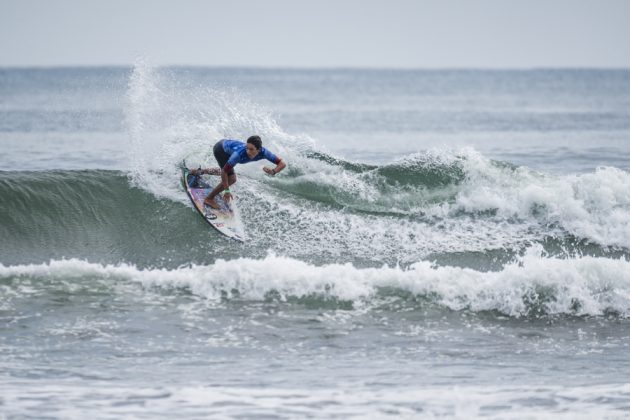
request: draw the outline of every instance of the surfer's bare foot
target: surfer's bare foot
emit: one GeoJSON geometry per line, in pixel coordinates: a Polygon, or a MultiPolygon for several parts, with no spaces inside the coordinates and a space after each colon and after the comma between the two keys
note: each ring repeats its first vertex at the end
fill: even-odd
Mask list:
{"type": "Polygon", "coordinates": [[[204,205],[208,206],[214,209],[220,209],[220,207],[213,198],[209,198],[207,197],[204,201],[204,205]]]}

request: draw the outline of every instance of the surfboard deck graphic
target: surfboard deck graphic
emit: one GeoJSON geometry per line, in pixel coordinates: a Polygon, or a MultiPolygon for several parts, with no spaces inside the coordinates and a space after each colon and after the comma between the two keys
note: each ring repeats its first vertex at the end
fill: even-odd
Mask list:
{"type": "Polygon", "coordinates": [[[182,182],[185,189],[195,208],[204,219],[214,228],[227,237],[238,241],[243,242],[245,237],[243,224],[239,216],[237,207],[233,199],[229,204],[225,202],[221,194],[217,195],[214,199],[221,208],[215,209],[204,205],[204,199],[213,190],[212,180],[210,176],[191,174],[184,161],[181,166],[182,172],[182,182]]]}

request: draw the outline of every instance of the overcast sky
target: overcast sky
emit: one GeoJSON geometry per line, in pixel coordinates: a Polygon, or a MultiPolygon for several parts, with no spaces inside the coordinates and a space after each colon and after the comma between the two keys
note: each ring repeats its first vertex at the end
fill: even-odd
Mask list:
{"type": "Polygon", "coordinates": [[[316,0],[177,0],[167,1],[101,0],[0,0],[0,66],[109,65],[131,65],[139,55],[158,65],[252,66],[279,67],[510,68],[553,67],[630,67],[630,0],[316,0]]]}

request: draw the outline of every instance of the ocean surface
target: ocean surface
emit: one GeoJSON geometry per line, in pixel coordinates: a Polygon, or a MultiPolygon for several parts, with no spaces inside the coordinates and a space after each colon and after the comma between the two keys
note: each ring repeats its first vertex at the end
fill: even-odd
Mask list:
{"type": "Polygon", "coordinates": [[[175,67],[155,69],[141,60],[130,68],[0,68],[0,418],[453,418],[630,418],[630,70],[331,70],[175,67]],[[222,138],[245,139],[254,133],[289,166],[275,178],[264,175],[261,162],[236,166],[239,181],[233,188],[248,237],[244,243],[224,239],[198,216],[182,188],[178,166],[184,157],[194,166],[213,166],[212,145],[222,138]]]}

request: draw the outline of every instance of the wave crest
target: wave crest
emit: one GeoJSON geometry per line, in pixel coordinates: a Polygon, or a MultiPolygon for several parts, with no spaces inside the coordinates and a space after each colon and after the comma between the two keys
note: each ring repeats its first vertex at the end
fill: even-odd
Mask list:
{"type": "Polygon", "coordinates": [[[6,266],[0,265],[0,278],[4,284],[18,282],[23,278],[42,278],[50,282],[79,280],[85,278],[108,280],[117,279],[141,283],[144,287],[188,290],[197,296],[216,301],[235,299],[248,301],[316,299],[322,304],[331,301],[362,308],[381,305],[395,296],[399,299],[412,299],[417,305],[426,302],[453,310],[492,311],[515,317],[565,314],[598,316],[613,314],[624,317],[630,316],[630,261],[623,259],[584,257],[565,259],[543,257],[538,249],[531,252],[497,272],[486,272],[451,266],[438,266],[426,261],[417,262],[406,268],[397,267],[359,268],[349,263],[318,266],[287,257],[270,255],[263,259],[240,258],[232,260],[217,260],[213,265],[194,265],[172,269],[139,269],[130,264],[104,265],[78,260],[58,260],[45,264],[6,266]]]}

